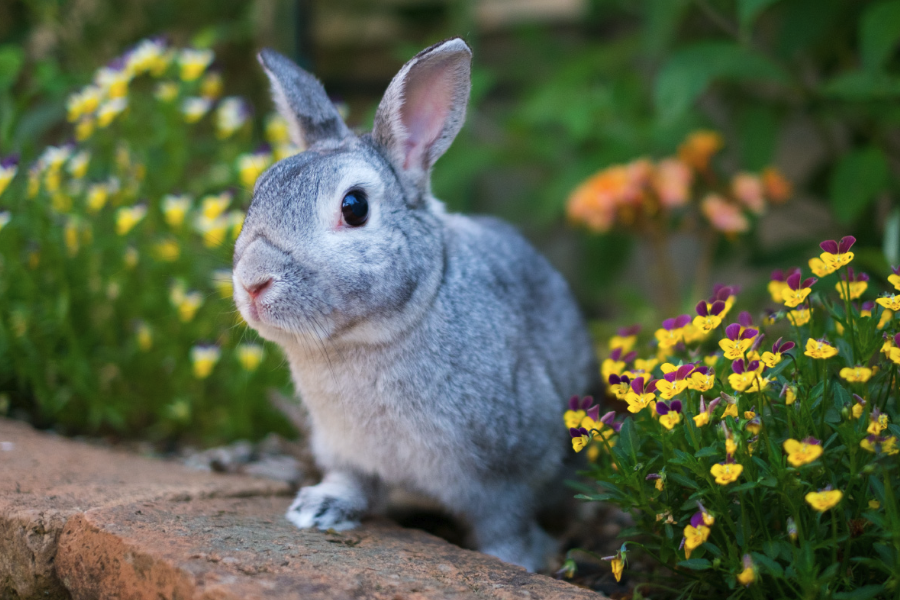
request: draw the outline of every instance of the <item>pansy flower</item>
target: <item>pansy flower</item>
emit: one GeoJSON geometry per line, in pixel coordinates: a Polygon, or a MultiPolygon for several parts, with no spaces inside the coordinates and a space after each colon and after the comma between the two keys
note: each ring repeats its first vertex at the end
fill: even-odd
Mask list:
{"type": "Polygon", "coordinates": [[[832,272],[826,264],[822,259],[817,257],[812,257],[814,258],[809,259],[808,264],[812,273],[818,277],[824,277],[828,275],[832,272]]]}
{"type": "Polygon", "coordinates": [[[626,546],[624,543],[619,551],[614,555],[600,558],[603,560],[607,560],[611,561],[611,569],[617,583],[620,581],[626,564],[626,546]]]}
{"type": "Polygon", "coordinates": [[[881,412],[878,408],[874,408],[870,414],[870,422],[867,429],[867,432],[872,435],[880,435],[887,427],[889,423],[889,418],[887,414],[881,412]]]}
{"type": "Polygon", "coordinates": [[[892,274],[888,276],[888,281],[894,286],[896,290],[900,291],[900,266],[896,267],[892,267],[892,274]]]}
{"type": "Polygon", "coordinates": [[[701,427],[707,425],[709,422],[710,413],[712,412],[713,406],[708,407],[703,396],[701,396],[700,403],[700,412],[692,418],[696,427],[701,427]]]}
{"type": "Polygon", "coordinates": [[[890,296],[886,296],[876,299],[876,303],[889,310],[896,312],[900,311],[900,297],[896,294],[891,294],[890,296]]]}
{"type": "Polygon", "coordinates": [[[776,270],[772,272],[768,286],[768,290],[774,302],[781,305],[784,301],[784,291],[788,289],[786,279],[795,272],[800,273],[800,268],[795,268],[790,270],[786,273],[781,270],[776,270]]]}
{"type": "Polygon", "coordinates": [[[631,389],[626,396],[625,400],[628,405],[628,411],[632,413],[636,413],[650,405],[654,402],[656,398],[654,393],[657,385],[657,380],[651,379],[645,383],[644,377],[637,377],[631,384],[631,389]]]}
{"type": "Polygon", "coordinates": [[[212,345],[196,346],[191,348],[190,357],[194,376],[198,379],[204,379],[209,376],[220,357],[221,352],[218,346],[212,345]]]}
{"type": "Polygon", "coordinates": [[[709,367],[705,366],[696,366],[687,381],[687,388],[700,392],[709,391],[715,384],[715,371],[709,367]]]}
{"type": "Polygon", "coordinates": [[[662,473],[654,473],[648,474],[645,478],[646,481],[655,481],[654,487],[661,492],[664,490],[665,484],[664,474],[662,473]]]}
{"type": "Polygon", "coordinates": [[[728,485],[736,481],[743,471],[743,466],[733,462],[733,458],[729,456],[724,463],[716,463],[711,467],[710,472],[714,477],[717,484],[722,485],[728,485]]]}
{"type": "Polygon", "coordinates": [[[853,417],[857,419],[861,418],[865,408],[866,400],[857,394],[853,394],[853,398],[857,401],[853,405],[851,409],[851,413],[853,417]]]}
{"type": "Polygon", "coordinates": [[[564,414],[564,421],[567,428],[576,428],[586,426],[584,422],[586,418],[591,418],[589,426],[599,419],[599,405],[591,406],[594,399],[590,396],[585,396],[582,400],[576,395],[569,399],[568,409],[564,414]]]}
{"type": "Polygon", "coordinates": [[[811,292],[811,286],[816,283],[817,278],[808,278],[801,282],[801,274],[796,272],[787,278],[787,282],[788,289],[783,292],[784,303],[788,308],[793,308],[804,302],[811,292]]]}
{"type": "Polygon", "coordinates": [[[1,196],[17,172],[19,162],[19,158],[17,154],[13,154],[0,159],[0,194],[1,196]]]}
{"type": "Polygon", "coordinates": [[[808,437],[800,441],[793,439],[788,439],[783,443],[784,450],[787,454],[787,459],[790,464],[795,467],[799,467],[810,463],[818,459],[823,454],[823,449],[820,441],[813,437],[808,437]]]}
{"type": "Polygon", "coordinates": [[[819,246],[824,252],[819,256],[828,269],[829,273],[836,271],[837,269],[850,263],[854,257],[854,253],[849,251],[855,243],[857,238],[850,236],[845,236],[839,242],[832,240],[823,241],[819,246]]]}
{"type": "Polygon", "coordinates": [[[181,50],[177,58],[180,68],[180,76],[183,81],[193,81],[200,77],[213,60],[214,54],[211,50],[205,49],[188,49],[181,50]]]}
{"type": "Polygon", "coordinates": [[[835,288],[839,293],[842,300],[847,301],[847,294],[849,291],[849,300],[853,300],[857,299],[864,293],[868,286],[869,276],[864,273],[854,273],[853,267],[848,267],[848,273],[842,276],[842,280],[835,284],[835,288]]]}
{"type": "Polygon", "coordinates": [[[875,435],[869,435],[860,442],[860,447],[869,452],[888,455],[896,455],[900,451],[897,447],[897,440],[896,436],[882,437],[875,435]]]}
{"type": "Polygon", "coordinates": [[[722,349],[726,358],[730,360],[742,359],[746,350],[750,348],[756,335],[758,335],[758,330],[752,329],[746,329],[742,332],[740,323],[733,323],[725,328],[726,338],[719,341],[719,345],[722,349]]]}
{"type": "Polygon", "coordinates": [[[853,383],[857,382],[864,383],[868,381],[873,376],[873,369],[862,366],[858,366],[854,367],[848,367],[840,369],[840,377],[846,381],[853,383]]]}
{"type": "Polygon", "coordinates": [[[713,330],[721,324],[722,320],[722,314],[725,308],[725,303],[722,301],[716,301],[711,304],[701,300],[695,307],[698,316],[693,319],[693,325],[701,331],[707,333],[713,330]]]}
{"type": "Polygon", "coordinates": [[[805,306],[802,306],[797,309],[788,312],[787,317],[788,319],[793,325],[798,327],[806,324],[810,321],[811,315],[810,309],[805,306]]]}
{"type": "Polygon", "coordinates": [[[116,212],[116,231],[119,236],[124,236],[146,216],[147,212],[147,206],[143,204],[139,204],[132,207],[127,207],[119,208],[116,212]]]}
{"type": "Polygon", "coordinates": [[[785,384],[780,395],[785,398],[785,404],[789,405],[793,404],[796,400],[797,396],[797,391],[796,387],[786,384],[785,384]]]}
{"type": "Polygon", "coordinates": [[[694,369],[693,364],[675,366],[670,363],[666,363],[660,368],[664,373],[664,379],[657,381],[657,390],[660,394],[660,397],[666,400],[670,399],[684,391],[688,386],[687,378],[694,369]]]}
{"type": "Polygon", "coordinates": [[[590,434],[586,428],[570,428],[569,431],[571,438],[573,448],[576,453],[581,451],[590,442],[590,434]]]}
{"type": "Polygon", "coordinates": [[[838,490],[833,490],[828,486],[822,490],[815,492],[810,492],[805,496],[805,500],[816,510],[820,512],[826,512],[838,504],[843,496],[842,492],[838,490]]]}
{"type": "Polygon", "coordinates": [[[682,418],[682,403],[678,400],[673,400],[669,403],[661,402],[657,402],[655,408],[658,415],[660,424],[664,426],[667,430],[671,430],[674,426],[680,422],[682,418]]]}
{"type": "Polygon", "coordinates": [[[736,301],[736,295],[739,291],[739,288],[735,286],[728,286],[716,283],[713,287],[713,294],[708,301],[709,304],[713,304],[717,301],[721,301],[725,303],[724,311],[719,315],[723,320],[730,311],[736,301]]]}
{"type": "Polygon", "coordinates": [[[253,152],[240,155],[237,160],[236,165],[240,180],[243,186],[251,190],[259,176],[270,166],[272,161],[271,150],[267,145],[263,145],[253,152]]]}
{"type": "Polygon", "coordinates": [[[219,139],[224,139],[229,137],[246,123],[251,115],[250,106],[243,99],[236,97],[229,97],[224,99],[220,102],[216,111],[215,118],[216,134],[219,139]]]}
{"type": "Polygon", "coordinates": [[[830,345],[826,340],[815,340],[810,337],[807,342],[804,354],[814,359],[827,359],[837,355],[838,351],[835,347],[830,345]]]}
{"type": "Polygon", "coordinates": [[[753,410],[745,411],[744,418],[748,420],[744,428],[754,435],[758,435],[762,428],[761,420],[755,411],[755,406],[753,410]]]}
{"type": "Polygon", "coordinates": [[[625,374],[621,376],[613,374],[608,377],[609,391],[619,400],[624,401],[627,395],[631,390],[630,383],[631,385],[631,378],[625,374]]]}
{"type": "Polygon", "coordinates": [[[640,325],[635,325],[625,328],[621,328],[617,330],[617,334],[609,339],[609,346],[611,350],[618,348],[620,348],[626,353],[631,351],[637,340],[637,335],[640,331],[641,327],[640,325]]]}
{"type": "Polygon", "coordinates": [[[770,368],[774,367],[782,361],[782,354],[795,347],[795,343],[790,341],[781,343],[782,338],[780,338],[772,345],[772,351],[763,353],[761,360],[766,366],[770,368]]]}
{"type": "Polygon", "coordinates": [[[631,352],[623,356],[623,352],[622,348],[616,348],[612,350],[609,358],[605,359],[601,366],[601,374],[604,380],[608,380],[611,374],[621,375],[627,364],[636,358],[636,352],[631,352]]]}
{"type": "Polygon", "coordinates": [[[648,373],[648,374],[652,372],[659,362],[659,360],[655,358],[645,359],[641,359],[639,358],[634,361],[634,369],[648,373]]]}
{"type": "Polygon", "coordinates": [[[689,315],[682,315],[678,317],[666,319],[662,324],[662,328],[658,329],[654,334],[659,343],[659,348],[671,348],[675,346],[683,340],[683,328],[690,323],[691,319],[689,315]]]}
{"type": "Polygon", "coordinates": [[[699,524],[695,526],[692,519],[692,523],[685,527],[684,532],[684,538],[683,543],[686,559],[690,558],[691,552],[706,542],[711,532],[710,528],[703,524],[701,519],[699,524]]]}
{"type": "Polygon", "coordinates": [[[755,564],[754,564],[750,555],[746,553],[743,557],[743,570],[736,577],[738,582],[746,587],[750,586],[751,584],[755,582],[757,577],[755,564]]]}
{"type": "Polygon", "coordinates": [[[758,376],[757,370],[760,365],[759,361],[747,361],[744,359],[737,359],[732,364],[732,369],[733,373],[728,376],[729,385],[737,392],[744,392],[754,383],[758,376]]]}

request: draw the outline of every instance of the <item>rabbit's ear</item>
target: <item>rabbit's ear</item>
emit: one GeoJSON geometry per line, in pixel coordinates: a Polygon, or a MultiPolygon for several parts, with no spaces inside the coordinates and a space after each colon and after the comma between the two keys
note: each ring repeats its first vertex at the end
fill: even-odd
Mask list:
{"type": "Polygon", "coordinates": [[[429,172],[434,163],[448,148],[463,125],[471,86],[470,77],[471,50],[461,38],[453,38],[427,48],[406,63],[389,85],[375,115],[373,137],[387,152],[395,166],[416,185],[421,188],[427,186],[429,172]]]}
{"type": "Polygon", "coordinates": [[[305,148],[324,140],[338,141],[352,135],[327,95],[322,85],[315,77],[298,66],[288,58],[273,50],[266,48],[259,53],[258,59],[270,79],[273,99],[280,114],[288,123],[292,141],[300,147],[305,148]]]}

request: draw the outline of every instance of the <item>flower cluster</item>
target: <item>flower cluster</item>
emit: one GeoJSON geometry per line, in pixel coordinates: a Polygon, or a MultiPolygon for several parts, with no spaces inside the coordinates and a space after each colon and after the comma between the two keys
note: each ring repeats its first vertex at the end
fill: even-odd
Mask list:
{"type": "Polygon", "coordinates": [[[792,195],[791,185],[778,170],[771,167],[758,174],[739,172],[725,186],[719,183],[711,163],[713,157],[723,146],[721,135],[710,131],[697,131],[689,136],[678,149],[677,156],[665,158],[656,162],[643,158],[624,165],[614,165],[598,172],[579,185],[570,196],[567,209],[570,219],[596,232],[607,232],[615,224],[622,226],[640,226],[644,221],[665,218],[694,204],[715,230],[731,236],[746,232],[750,227],[750,215],[757,216],[765,213],[768,203],[782,203],[792,195]]]}
{"type": "MultiPolygon", "coordinates": [[[[789,589],[799,597],[815,596],[826,584],[833,593],[880,585],[895,564],[881,549],[900,534],[900,524],[889,515],[900,514],[895,490],[900,488],[897,403],[900,398],[900,325],[895,317],[895,291],[875,297],[871,277],[852,269],[854,238],[822,242],[820,254],[809,261],[815,277],[804,278],[799,267],[774,273],[768,287],[778,310],[768,310],[758,326],[749,312],[742,312],[731,323],[728,317],[739,296],[736,288],[717,286],[712,297],[695,305],[696,316],[684,315],[664,320],[642,351],[639,327],[619,331],[609,342],[608,358],[602,362],[609,399],[624,417],[607,412],[603,426],[568,423],[576,450],[599,446],[589,457],[599,493],[580,495],[581,499],[612,501],[636,517],[630,552],[644,552],[666,569],[685,574],[685,591],[727,594],[738,586],[765,586],[761,597],[780,597],[789,589]],[[706,571],[701,578],[689,577],[690,571],[706,571]],[[803,572],[819,574],[808,580],[803,572]]],[[[900,267],[883,277],[900,292],[900,267]]],[[[601,410],[593,404],[582,408],[584,423],[601,410]]],[[[622,572],[624,561],[612,566],[622,572]]]]}
{"type": "Polygon", "coordinates": [[[255,179],[273,162],[302,150],[289,140],[287,123],[271,114],[254,127],[253,111],[246,100],[227,95],[211,49],[172,47],[160,38],[142,41],[96,72],[89,83],[70,95],[66,104],[73,140],[46,148],[29,162],[16,155],[0,157],[0,301],[0,358],[18,378],[14,385],[30,398],[36,418],[51,419],[74,432],[154,428],[156,436],[195,434],[212,442],[286,428],[273,411],[244,397],[263,397],[265,388],[286,386],[284,374],[259,367],[275,354],[256,342],[231,305],[231,245],[241,229],[255,179]]]}

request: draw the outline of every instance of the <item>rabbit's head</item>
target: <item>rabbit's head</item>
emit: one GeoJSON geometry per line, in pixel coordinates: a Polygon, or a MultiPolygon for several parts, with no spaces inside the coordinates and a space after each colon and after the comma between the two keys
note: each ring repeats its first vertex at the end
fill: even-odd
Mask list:
{"type": "Polygon", "coordinates": [[[440,282],[444,254],[438,204],[429,194],[430,169],[451,143],[463,124],[470,85],[470,48],[458,37],[432,46],[411,59],[392,80],[376,112],[373,133],[357,136],[347,128],[319,82],[284,56],[266,49],[258,57],[271,81],[275,105],[287,121],[294,142],[308,150],[278,162],[260,176],[234,255],[234,299],[245,320],[265,337],[282,343],[303,334],[321,338],[345,336],[379,344],[403,330],[403,324],[426,308],[440,282]]]}

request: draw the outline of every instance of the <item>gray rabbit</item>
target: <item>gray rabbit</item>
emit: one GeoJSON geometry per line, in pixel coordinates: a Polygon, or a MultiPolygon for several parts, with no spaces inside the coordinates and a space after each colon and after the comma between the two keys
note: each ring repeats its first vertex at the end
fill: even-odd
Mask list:
{"type": "Polygon", "coordinates": [[[377,110],[372,134],[356,135],[347,128],[318,80],[273,50],[263,50],[258,57],[270,79],[276,108],[287,119],[293,140],[308,150],[276,163],[260,177],[234,255],[234,300],[248,324],[285,351],[296,388],[309,412],[312,450],[325,475],[322,483],[301,489],[286,516],[297,527],[341,530],[356,526],[382,486],[400,486],[430,496],[471,526],[478,549],[534,571],[545,566],[553,541],[537,524],[535,516],[571,450],[562,416],[567,397],[587,391],[596,374],[593,350],[579,311],[563,278],[511,226],[496,219],[449,214],[430,191],[430,170],[462,128],[470,89],[471,49],[458,37],[429,47],[410,60],[392,80],[377,110]]]}

